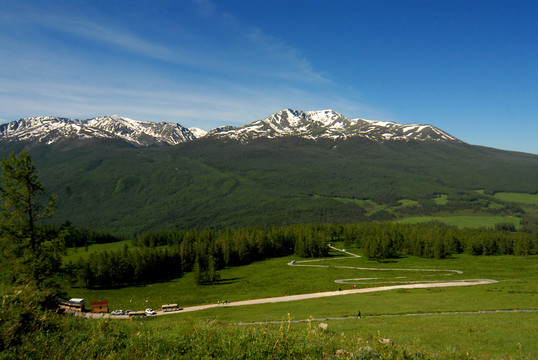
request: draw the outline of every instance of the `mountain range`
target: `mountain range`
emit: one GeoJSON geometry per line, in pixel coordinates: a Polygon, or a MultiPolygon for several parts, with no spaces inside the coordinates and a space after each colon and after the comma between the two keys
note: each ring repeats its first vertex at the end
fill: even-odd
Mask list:
{"type": "Polygon", "coordinates": [[[41,180],[48,192],[57,194],[57,211],[52,221],[59,223],[69,221],[77,226],[128,236],[142,231],[175,228],[222,228],[230,226],[267,226],[317,222],[334,223],[386,220],[417,214],[462,213],[469,215],[498,215],[511,216],[538,224],[538,207],[519,208],[493,197],[496,192],[538,193],[538,156],[467,144],[431,125],[400,125],[396,123],[347,118],[332,110],[300,111],[286,109],[268,117],[239,127],[225,126],[206,132],[199,129],[187,129],[175,123],[153,123],[112,116],[83,120],[49,117],[21,119],[0,126],[0,154],[26,149],[32,157],[41,180]]]}
{"type": "Polygon", "coordinates": [[[196,139],[192,132],[178,124],[163,122],[159,123],[138,121],[115,115],[82,120],[50,116],[34,117],[16,120],[6,124],[0,125],[0,141],[11,141],[38,142],[46,144],[51,144],[70,140],[93,139],[118,139],[139,146],[146,146],[164,143],[172,145],[196,139]]]}
{"type": "Polygon", "coordinates": [[[80,139],[117,139],[136,146],[165,145],[175,145],[201,138],[233,139],[245,143],[257,138],[272,138],[294,136],[310,139],[328,138],[333,139],[345,139],[351,137],[359,137],[377,141],[397,140],[402,141],[459,141],[458,139],[432,125],[420,124],[401,125],[393,122],[374,121],[361,119],[349,119],[333,110],[313,111],[302,111],[286,109],[261,120],[255,121],[239,127],[226,126],[213,129],[208,132],[195,128],[188,129],[176,123],[159,123],[138,121],[115,115],[82,120],[49,116],[45,117],[34,117],[17,120],[0,126],[0,141],[18,141],[51,144],[80,139]]]}

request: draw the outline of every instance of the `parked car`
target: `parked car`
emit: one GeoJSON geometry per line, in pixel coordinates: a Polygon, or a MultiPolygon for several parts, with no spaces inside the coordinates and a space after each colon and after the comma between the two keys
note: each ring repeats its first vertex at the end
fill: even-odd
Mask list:
{"type": "Polygon", "coordinates": [[[148,307],[145,311],[147,315],[155,315],[157,314],[153,309],[149,308],[148,307]]]}
{"type": "Polygon", "coordinates": [[[126,310],[125,313],[125,315],[128,315],[130,313],[135,312],[135,310],[126,310]]]}
{"type": "Polygon", "coordinates": [[[123,310],[115,310],[110,314],[115,315],[123,315],[123,310]]]}

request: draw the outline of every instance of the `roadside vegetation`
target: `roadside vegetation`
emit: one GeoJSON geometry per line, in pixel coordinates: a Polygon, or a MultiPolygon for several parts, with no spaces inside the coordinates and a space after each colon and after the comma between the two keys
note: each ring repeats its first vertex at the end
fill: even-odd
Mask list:
{"type": "MultiPolygon", "coordinates": [[[[349,358],[372,359],[432,359],[436,357],[435,353],[430,353],[385,341],[377,336],[363,336],[350,335],[319,327],[317,323],[312,326],[292,327],[287,322],[282,322],[281,326],[229,326],[216,321],[177,321],[165,323],[156,323],[149,321],[86,320],[76,317],[60,317],[53,315],[46,324],[21,340],[20,345],[0,354],[3,359],[19,359],[23,358],[36,359],[50,358],[75,359],[85,358],[98,359],[118,358],[135,359],[336,359],[349,358]]],[[[450,354],[451,358],[458,358],[457,354],[450,354]]]]}

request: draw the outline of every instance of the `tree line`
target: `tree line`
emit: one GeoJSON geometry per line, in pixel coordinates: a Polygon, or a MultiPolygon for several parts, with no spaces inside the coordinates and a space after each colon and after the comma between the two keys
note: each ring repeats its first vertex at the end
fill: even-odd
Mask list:
{"type": "Polygon", "coordinates": [[[222,230],[178,230],[145,232],[132,239],[136,249],[129,250],[126,246],[123,250],[92,253],[87,260],[81,259],[67,266],[73,280],[89,288],[107,288],[155,282],[178,277],[187,272],[193,272],[198,284],[214,283],[220,279],[219,270],[227,267],[245,265],[262,259],[292,255],[303,257],[322,257],[328,255],[328,243],[335,241],[344,242],[347,247],[354,246],[361,248],[365,257],[378,261],[403,255],[443,259],[459,253],[468,253],[474,255],[527,255],[535,252],[538,247],[536,234],[510,231],[512,227],[501,224],[497,230],[456,228],[437,222],[422,224],[387,223],[327,224],[306,224],[283,227],[260,228],[254,227],[222,230]]]}
{"type": "Polygon", "coordinates": [[[300,257],[316,257],[327,256],[328,252],[327,242],[331,240],[332,233],[328,225],[310,224],[264,229],[255,227],[231,229],[221,231],[203,230],[184,230],[156,231],[143,233],[132,239],[137,248],[130,250],[126,247],[122,250],[93,253],[85,260],[81,258],[75,262],[68,263],[66,267],[72,280],[89,288],[108,288],[161,281],[177,277],[186,272],[193,272],[198,284],[212,283],[218,281],[220,277],[218,271],[224,267],[245,265],[257,260],[294,254],[300,257]]]}
{"type": "Polygon", "coordinates": [[[496,229],[487,229],[459,228],[448,226],[439,222],[432,222],[420,224],[377,223],[365,223],[349,225],[343,225],[344,241],[350,245],[361,247],[363,251],[363,255],[371,259],[379,260],[396,257],[400,254],[406,254],[421,257],[443,259],[455,254],[466,253],[473,255],[527,255],[535,252],[538,247],[538,238],[536,233],[515,232],[510,224],[499,224],[496,229]]]}

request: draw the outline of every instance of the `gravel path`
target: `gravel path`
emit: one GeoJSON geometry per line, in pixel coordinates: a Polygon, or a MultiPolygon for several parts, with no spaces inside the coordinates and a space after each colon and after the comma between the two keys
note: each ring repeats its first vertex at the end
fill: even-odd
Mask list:
{"type": "MultiPolygon", "coordinates": [[[[516,309],[512,310],[490,310],[470,311],[448,312],[413,313],[407,314],[372,315],[361,316],[361,319],[368,318],[391,317],[421,316],[429,316],[452,315],[471,315],[484,314],[507,313],[536,313],[538,310],[532,309],[516,309]]],[[[358,320],[357,316],[348,316],[344,317],[337,317],[315,318],[292,320],[267,321],[259,322],[249,322],[233,323],[236,325],[251,325],[274,324],[288,323],[317,322],[333,320],[358,320]]]]}
{"type": "MultiPolygon", "coordinates": [[[[158,316],[162,316],[182,312],[187,312],[198,311],[212,308],[241,306],[295,301],[327,297],[394,290],[399,289],[418,289],[448,287],[472,286],[496,283],[496,280],[486,279],[468,279],[462,280],[444,282],[440,281],[423,281],[419,282],[409,281],[396,281],[399,285],[392,285],[364,288],[347,289],[343,290],[313,293],[255,299],[231,302],[223,304],[209,304],[185,307],[180,311],[168,312],[156,311],[158,316]]],[[[447,275],[462,274],[463,272],[459,270],[417,269],[392,269],[372,268],[341,266],[332,266],[338,268],[365,270],[388,271],[394,270],[399,271],[443,272],[448,273],[447,275]]],[[[325,267],[329,267],[329,265],[321,265],[316,263],[328,260],[329,259],[315,259],[315,260],[290,261],[287,265],[292,266],[325,267]],[[313,262],[317,264],[305,264],[313,262]]],[[[112,316],[108,314],[99,314],[85,313],[85,317],[98,318],[104,318],[108,317],[120,319],[129,317],[124,315],[116,316],[112,316]]],[[[334,281],[342,284],[353,281],[370,280],[375,278],[358,278],[356,279],[339,279],[334,281]]],[[[361,257],[359,255],[348,252],[343,249],[339,249],[329,245],[331,249],[345,253],[353,257],[361,257]]]]}

